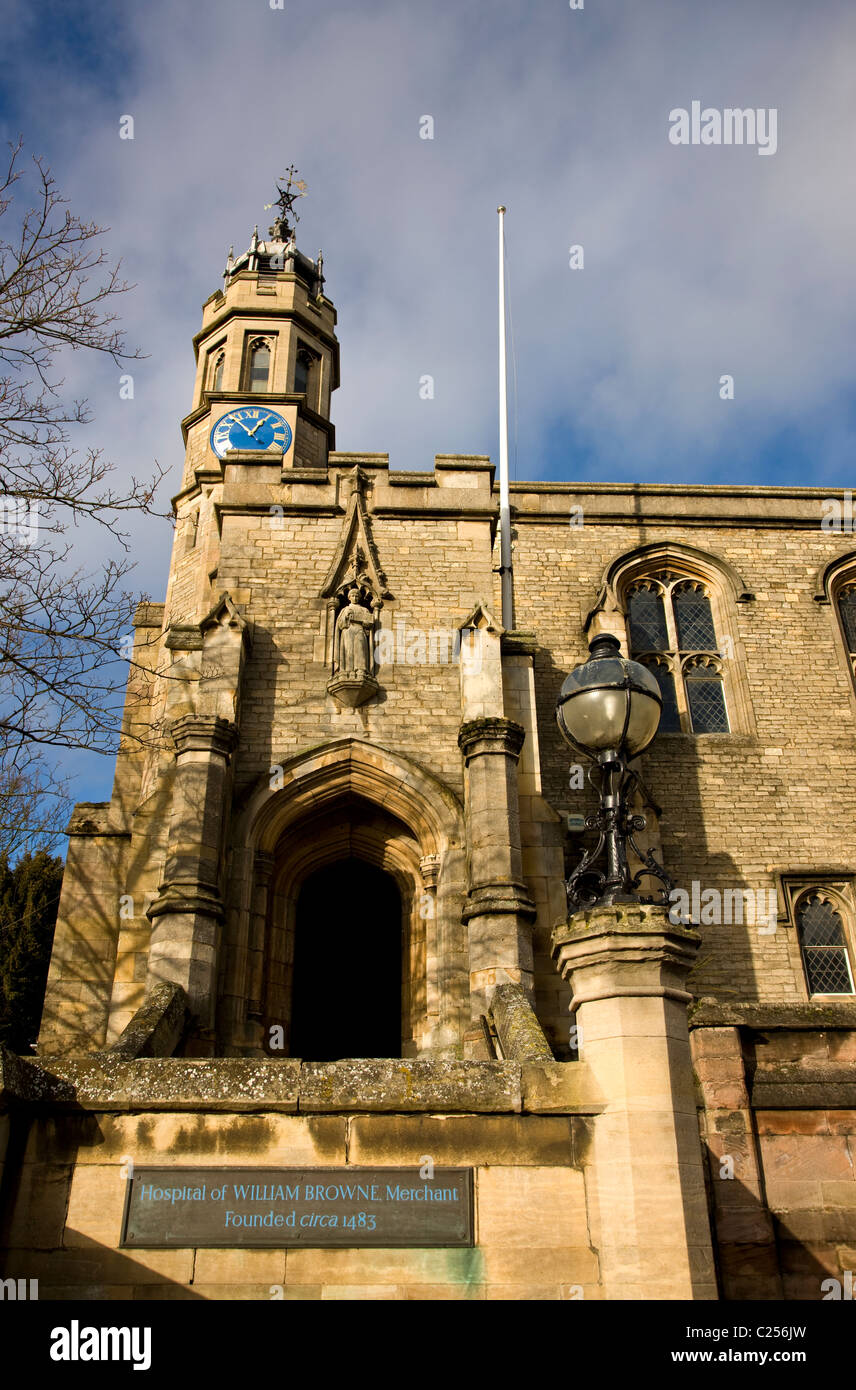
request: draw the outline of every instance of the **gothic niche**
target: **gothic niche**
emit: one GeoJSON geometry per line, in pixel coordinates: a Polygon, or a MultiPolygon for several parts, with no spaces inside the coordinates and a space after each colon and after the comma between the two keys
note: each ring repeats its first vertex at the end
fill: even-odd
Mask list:
{"type": "Polygon", "coordinates": [[[333,639],[333,675],[326,688],[340,704],[354,709],[365,703],[377,693],[379,686],[375,678],[374,637],[380,601],[373,593],[368,576],[363,575],[349,580],[339,588],[336,597],[333,639]]]}

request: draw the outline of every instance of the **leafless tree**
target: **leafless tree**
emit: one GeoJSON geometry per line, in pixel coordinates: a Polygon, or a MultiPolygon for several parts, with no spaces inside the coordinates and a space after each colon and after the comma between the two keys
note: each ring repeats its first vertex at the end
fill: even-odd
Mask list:
{"type": "Polygon", "coordinates": [[[72,801],[67,781],[59,776],[45,750],[35,747],[30,752],[20,747],[13,758],[8,750],[0,751],[0,858],[5,855],[9,862],[14,862],[21,853],[55,849],[62,837],[69,817],[72,801]]]}
{"type": "Polygon", "coordinates": [[[36,784],[47,790],[39,748],[81,748],[110,753],[116,748],[129,660],[124,641],[140,595],[126,591],[125,579],[132,564],[124,525],[130,513],[158,515],[154,496],[165,470],[156,465],[150,479],[114,482],[115,468],[98,450],[72,448],[73,426],[91,419],[85,400],[65,400],[57,372],[62,354],[69,350],[108,355],[116,365],[139,358],[139,351],[128,351],[113,308],[117,298],[131,288],[120,276],[120,264],[110,265],[99,240],[107,229],[82,221],[69,211],[41,157],[32,159],[38,190],[28,210],[17,213],[15,186],[22,177],[20,140],[12,146],[5,176],[0,170],[0,737],[3,743],[0,772],[15,765],[37,771],[36,784]],[[65,537],[69,525],[84,525],[88,555],[102,551],[97,563],[78,564],[74,546],[65,537]],[[92,545],[92,535],[103,537],[104,545],[92,545]]]}

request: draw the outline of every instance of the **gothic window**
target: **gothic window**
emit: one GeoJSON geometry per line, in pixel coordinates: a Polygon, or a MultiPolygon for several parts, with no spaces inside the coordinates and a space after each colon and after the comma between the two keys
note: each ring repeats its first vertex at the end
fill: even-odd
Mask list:
{"type": "Polygon", "coordinates": [[[843,918],[831,896],[821,890],[813,890],[803,895],[798,901],[796,908],[797,930],[809,995],[853,995],[855,991],[852,964],[843,918]]]}
{"type": "Polygon", "coordinates": [[[250,392],[266,392],[269,388],[271,357],[270,345],[264,339],[258,339],[251,343],[249,355],[248,388],[250,392]]]}
{"type": "Polygon", "coordinates": [[[223,377],[225,365],[225,352],[220,352],[213,364],[211,383],[210,389],[213,391],[221,391],[223,388],[223,377]]]}
{"type": "Polygon", "coordinates": [[[657,680],[663,697],[660,732],[726,733],[730,731],[723,680],[723,661],[715,627],[710,592],[701,581],[663,571],[633,582],[627,596],[630,654],[649,668],[657,680]]]}
{"type": "Polygon", "coordinates": [[[631,650],[635,652],[652,651],[666,651],[670,645],[666,624],[663,591],[651,584],[640,583],[630,594],[629,609],[631,650]]]}
{"type": "Polygon", "coordinates": [[[720,670],[715,661],[708,656],[692,657],[684,667],[685,684],[692,731],[696,733],[727,733],[729,728],[720,670]]]}
{"type": "Polygon", "coordinates": [[[659,728],[660,732],[681,732],[681,723],[675,688],[674,676],[667,660],[658,656],[645,658],[645,664],[657,680],[662,698],[661,718],[659,728]]]}
{"type": "Polygon", "coordinates": [[[837,603],[851,670],[856,681],[856,582],[850,582],[844,584],[838,591],[837,603]]]}

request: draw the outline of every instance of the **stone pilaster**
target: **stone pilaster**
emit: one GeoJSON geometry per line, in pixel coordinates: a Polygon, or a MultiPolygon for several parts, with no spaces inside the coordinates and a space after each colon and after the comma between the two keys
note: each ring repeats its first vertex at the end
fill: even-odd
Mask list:
{"type": "Polygon", "coordinates": [[[518,802],[517,765],[524,738],[523,727],[506,718],[480,717],[463,722],[458,739],[467,770],[465,807],[467,822],[469,862],[469,887],[462,919],[468,924],[471,1002],[474,1020],[488,1013],[493,990],[501,983],[519,983],[531,998],[533,986],[532,924],[536,911],[523,878],[518,802]]]}
{"type": "Polygon", "coordinates": [[[264,974],[269,888],[274,866],[274,856],[264,851],[255,850],[248,959],[248,997],[246,1011],[246,1027],[247,1041],[263,1052],[264,994],[264,974]]]}
{"type": "Polygon", "coordinates": [[[156,898],[146,913],[153,923],[149,961],[149,981],[170,981],[183,986],[198,1027],[203,1033],[213,1028],[216,997],[218,929],[224,914],[221,889],[223,837],[229,798],[229,763],[238,736],[235,723],[215,716],[185,715],[170,728],[176,748],[171,821],[163,879],[156,898]]]}
{"type": "Polygon", "coordinates": [[[599,1249],[606,1299],[700,1299],[717,1297],[688,1035],[686,978],[700,941],[693,930],[670,924],[664,907],[628,904],[588,910],[555,927],[552,950],[563,977],[571,982],[580,1053],[605,1101],[605,1110],[593,1120],[593,1142],[587,1158],[588,1199],[593,1242],[599,1249]]]}

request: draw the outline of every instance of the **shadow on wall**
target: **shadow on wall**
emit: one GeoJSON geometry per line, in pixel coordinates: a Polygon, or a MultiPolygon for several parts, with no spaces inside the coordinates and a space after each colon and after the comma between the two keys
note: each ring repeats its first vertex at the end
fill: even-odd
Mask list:
{"type": "MultiPolygon", "coordinates": [[[[172,776],[160,776],[156,791],[136,811],[132,818],[133,834],[121,834],[108,818],[113,802],[78,805],[71,820],[79,832],[70,839],[40,1030],[38,1053],[91,1051],[104,1047],[115,982],[128,1000],[123,1010],[122,1027],[143,1001],[151,924],[145,912],[159,885],[160,862],[157,858],[158,880],[150,877],[156,842],[161,839],[164,851],[172,803],[172,776]],[[117,957],[122,932],[128,937],[128,953],[121,964],[117,957]]],[[[117,783],[121,776],[123,754],[117,758],[117,783]]]]}
{"type": "MultiPolygon", "coordinates": [[[[661,734],[639,761],[639,772],[654,802],[662,808],[659,818],[649,806],[639,806],[649,823],[639,842],[651,845],[673,883],[688,894],[690,905],[701,902],[704,891],[715,888],[718,898],[705,915],[721,918],[707,923],[696,914],[693,923],[703,940],[686,987],[697,996],[712,994],[721,999],[750,1002],[759,997],[757,972],[751,944],[752,934],[769,925],[767,910],[770,902],[768,885],[745,880],[732,855],[709,849],[710,793],[702,793],[701,772],[705,748],[718,746],[724,754],[723,763],[741,784],[739,790],[723,788],[717,813],[740,820],[739,797],[747,799],[743,823],[749,827],[752,790],[736,771],[744,765],[748,747],[755,748],[757,740],[741,735],[711,735],[661,734]]],[[[568,812],[585,816],[597,810],[598,798],[586,775],[590,764],[580,756],[579,765],[583,770],[583,788],[571,790],[569,772],[575,756],[562,739],[555,720],[554,703],[542,698],[537,707],[545,799],[564,817],[568,812]]],[[[554,691],[556,699],[568,672],[557,667],[549,650],[539,647],[536,652],[536,680],[541,691],[554,691]]],[[[564,831],[565,875],[575,868],[584,851],[596,843],[596,832],[572,834],[564,831]]],[[[661,886],[654,877],[640,882],[640,893],[653,896],[661,886]]],[[[631,866],[636,872],[643,866],[630,851],[631,866]]],[[[582,637],[578,662],[588,657],[582,637]]]]}

